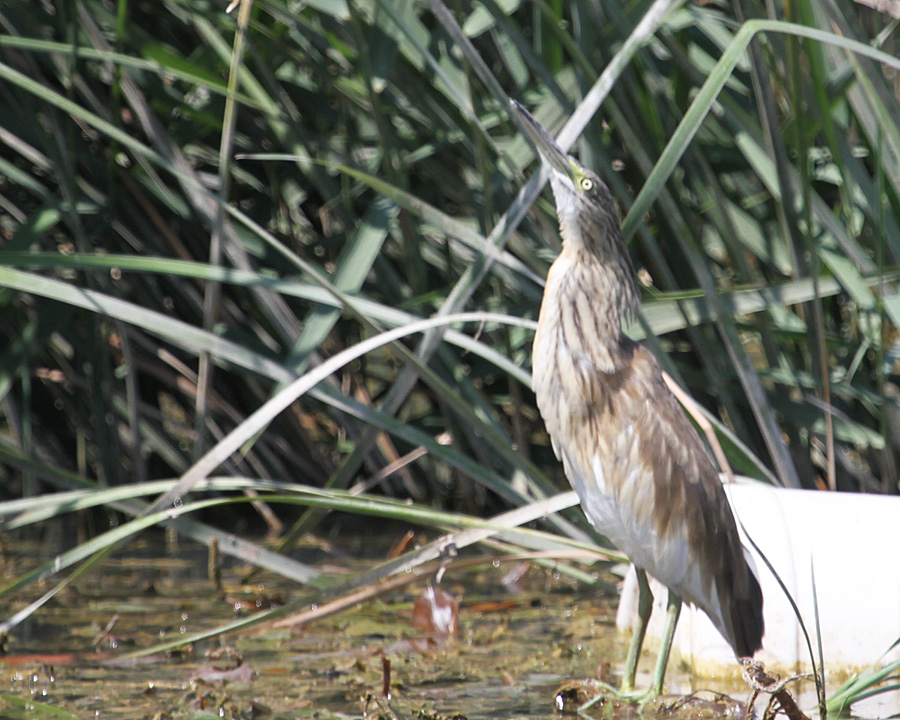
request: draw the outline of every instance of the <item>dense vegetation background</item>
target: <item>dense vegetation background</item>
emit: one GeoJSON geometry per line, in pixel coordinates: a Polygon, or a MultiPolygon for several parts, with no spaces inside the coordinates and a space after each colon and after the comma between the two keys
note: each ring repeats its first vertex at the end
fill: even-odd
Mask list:
{"type": "MultiPolygon", "coordinates": [[[[130,0],[4,3],[0,11],[0,484],[7,499],[72,488],[126,486],[181,476],[211,449],[202,472],[286,481],[338,489],[366,490],[475,514],[524,503],[566,488],[529,388],[530,348],[545,273],[559,246],[549,188],[537,200],[536,157],[506,113],[506,96],[517,98],[555,133],[579,106],[584,129],[572,150],[604,178],[618,198],[645,292],[640,327],[668,370],[707,410],[735,470],[782,485],[896,493],[900,455],[900,297],[896,278],[900,251],[900,105],[897,98],[896,19],[852,2],[735,3],[503,1],[254,0],[226,12],[225,3],[130,0]],[[343,350],[397,327],[396,339],[338,362],[287,409],[265,416],[232,446],[216,444],[280,390],[343,350]],[[426,335],[411,322],[435,317],[426,335]],[[441,319],[466,311],[466,322],[441,319]]],[[[255,503],[272,533],[283,529],[268,505],[255,503]]],[[[313,526],[318,514],[307,514],[294,533],[313,526]]],[[[261,527],[251,512],[236,527],[261,527]]]]}

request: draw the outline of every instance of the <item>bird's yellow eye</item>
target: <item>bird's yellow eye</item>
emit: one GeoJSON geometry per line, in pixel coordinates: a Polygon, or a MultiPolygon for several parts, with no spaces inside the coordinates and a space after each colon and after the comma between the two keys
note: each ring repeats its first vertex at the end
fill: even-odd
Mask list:
{"type": "Polygon", "coordinates": [[[580,180],[580,186],[583,191],[590,191],[593,189],[594,185],[593,181],[590,178],[584,177],[580,180]]]}

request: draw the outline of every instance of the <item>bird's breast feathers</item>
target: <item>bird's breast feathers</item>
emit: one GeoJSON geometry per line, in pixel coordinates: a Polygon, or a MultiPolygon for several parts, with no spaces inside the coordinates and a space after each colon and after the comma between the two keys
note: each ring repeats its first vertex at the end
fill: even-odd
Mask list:
{"type": "MultiPolygon", "coordinates": [[[[691,538],[684,524],[668,522],[670,517],[677,517],[684,495],[682,483],[698,474],[681,452],[676,430],[660,419],[660,398],[669,399],[656,360],[644,347],[619,345],[622,369],[612,373],[603,372],[586,354],[563,343],[559,331],[536,339],[533,365],[537,400],[556,453],[563,463],[567,477],[579,495],[586,515],[595,527],[637,564],[670,586],[682,586],[690,570],[691,538]]],[[[686,422],[676,402],[674,421],[686,422]]]]}

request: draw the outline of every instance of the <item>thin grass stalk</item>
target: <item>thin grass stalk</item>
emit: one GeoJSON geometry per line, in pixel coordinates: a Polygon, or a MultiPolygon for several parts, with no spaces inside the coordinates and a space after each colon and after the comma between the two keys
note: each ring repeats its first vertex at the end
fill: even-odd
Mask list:
{"type": "MultiPolygon", "coordinates": [[[[876,234],[879,241],[876,246],[876,263],[879,269],[880,283],[876,294],[878,316],[881,329],[881,341],[876,347],[876,386],[879,394],[882,398],[886,397],[886,332],[888,325],[884,301],[886,290],[886,282],[884,249],[885,223],[885,187],[884,164],[880,159],[884,149],[882,141],[883,136],[879,129],[876,146],[876,184],[878,201],[876,215],[876,234]]],[[[896,475],[896,468],[891,460],[889,431],[888,404],[884,402],[880,406],[879,423],[881,433],[885,440],[885,445],[888,450],[884,453],[882,491],[887,494],[892,491],[890,479],[896,475]]]]}
{"type": "Polygon", "coordinates": [[[129,329],[122,320],[114,322],[121,347],[122,355],[125,366],[131,370],[126,375],[124,380],[125,388],[128,427],[130,432],[130,455],[133,466],[133,477],[136,482],[143,482],[147,480],[147,468],[142,447],[141,414],[139,402],[138,374],[132,370],[137,365],[129,336],[129,329]]]}
{"type": "MultiPolygon", "coordinates": [[[[816,293],[810,305],[811,317],[807,323],[813,328],[814,363],[816,360],[822,397],[825,426],[825,443],[826,485],[832,492],[837,490],[836,475],[834,434],[828,352],[825,341],[825,327],[821,299],[816,291],[820,270],[818,255],[813,238],[813,222],[811,192],[810,161],[811,138],[807,128],[807,117],[804,88],[799,87],[799,65],[805,60],[811,65],[815,87],[823,85],[819,47],[789,38],[790,58],[795,70],[790,75],[791,89],[795,111],[795,141],[799,162],[800,186],[802,194],[803,230],[800,234],[803,241],[803,253],[808,259],[809,271],[816,293]]],[[[799,12],[809,24],[809,8],[801,3],[799,12]]],[[[823,116],[829,115],[827,107],[819,105],[823,116]]],[[[819,706],[824,707],[822,697],[819,706]]]]}
{"type": "Polygon", "coordinates": [[[815,578],[814,565],[811,558],[810,567],[810,575],[814,613],[816,640],[816,645],[818,653],[818,672],[815,672],[816,680],[816,687],[818,707],[821,720],[827,720],[826,685],[826,679],[824,657],[824,650],[822,640],[818,601],[817,598],[817,590],[815,578]],[[819,672],[821,672],[821,684],[819,681],[819,672]]]}
{"type": "MultiPolygon", "coordinates": [[[[244,51],[244,44],[253,0],[240,0],[235,31],[234,46],[232,50],[219,151],[218,195],[220,200],[215,209],[211,232],[208,264],[216,268],[222,263],[222,246],[224,241],[225,207],[229,201],[231,184],[231,169],[238,105],[235,97],[244,51]]],[[[208,353],[200,352],[194,425],[195,437],[192,451],[195,461],[204,454],[208,408],[208,398],[213,382],[214,369],[208,353]]],[[[202,328],[212,331],[217,321],[221,294],[221,285],[214,281],[206,284],[204,291],[202,328]]]]}
{"type": "MultiPolygon", "coordinates": [[[[29,343],[24,343],[23,348],[23,362],[25,371],[21,373],[22,408],[20,425],[18,429],[18,433],[24,452],[30,455],[34,452],[32,405],[33,406],[31,374],[27,371],[29,355],[29,343]]],[[[26,471],[23,475],[23,495],[28,496],[36,495],[39,491],[35,475],[26,471]]]]}
{"type": "MultiPolygon", "coordinates": [[[[116,218],[120,200],[119,186],[114,180],[116,173],[115,159],[118,155],[119,149],[118,143],[112,141],[107,159],[107,171],[109,206],[111,216],[116,218]]],[[[111,121],[121,128],[122,122],[122,89],[121,84],[122,66],[117,63],[110,63],[113,75],[110,91],[111,97],[111,121]]],[[[117,6],[115,44],[116,55],[120,56],[125,55],[122,51],[126,41],[126,34],[128,30],[128,0],[117,0],[117,6]]]]}

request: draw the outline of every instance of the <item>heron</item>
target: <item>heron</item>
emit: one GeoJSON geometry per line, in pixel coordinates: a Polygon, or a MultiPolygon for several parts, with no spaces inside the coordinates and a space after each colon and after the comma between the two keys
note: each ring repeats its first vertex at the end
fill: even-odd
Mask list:
{"type": "Polygon", "coordinates": [[[533,382],[537,403],[555,451],[590,523],[633,562],[638,580],[638,618],[627,655],[619,692],[634,696],[636,671],[653,602],[647,574],[668,588],[665,626],[649,692],[639,694],[653,697],[661,694],[675,630],[683,600],[703,610],[740,659],[752,657],[761,648],[764,629],[762,593],[752,560],[744,545],[710,452],[666,384],[654,354],[622,331],[640,308],[640,290],[611,192],[596,174],[566,153],[525,108],[512,99],[511,110],[549,168],[563,248],[548,271],[533,347],[533,382]]]}

